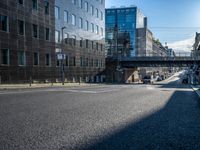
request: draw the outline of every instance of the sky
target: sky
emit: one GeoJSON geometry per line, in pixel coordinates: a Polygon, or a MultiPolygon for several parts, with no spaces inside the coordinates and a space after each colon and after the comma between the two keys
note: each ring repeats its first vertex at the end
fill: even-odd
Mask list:
{"type": "Polygon", "coordinates": [[[148,19],[148,25],[149,29],[153,32],[155,38],[160,40],[164,46],[166,41],[168,45],[168,46],[172,48],[176,51],[190,51],[194,42],[194,40],[196,32],[200,32],[200,0],[106,0],[106,8],[109,8],[113,6],[117,7],[134,5],[138,7],[148,19]]]}

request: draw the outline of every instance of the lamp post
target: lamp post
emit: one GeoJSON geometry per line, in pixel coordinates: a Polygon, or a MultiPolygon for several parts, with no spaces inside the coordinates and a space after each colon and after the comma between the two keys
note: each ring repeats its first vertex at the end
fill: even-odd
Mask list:
{"type": "Polygon", "coordinates": [[[62,85],[64,85],[64,80],[65,76],[64,71],[64,29],[66,29],[65,25],[64,27],[61,28],[62,32],[62,36],[61,49],[62,58],[61,61],[61,75],[62,85]]]}

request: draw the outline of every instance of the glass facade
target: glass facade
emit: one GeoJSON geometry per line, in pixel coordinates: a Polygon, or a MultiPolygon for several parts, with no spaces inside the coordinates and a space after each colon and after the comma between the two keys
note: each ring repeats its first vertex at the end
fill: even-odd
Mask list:
{"type": "MultiPolygon", "coordinates": [[[[118,55],[125,57],[132,57],[136,55],[136,32],[138,17],[138,11],[137,7],[131,7],[129,8],[119,8],[107,9],[106,12],[106,44],[107,56],[120,56],[118,55]]],[[[142,27],[142,21],[140,24],[141,24],[142,27]]]]}
{"type": "Polygon", "coordinates": [[[86,0],[74,0],[76,1],[68,0],[56,0],[55,3],[55,34],[56,48],[60,49],[64,54],[68,56],[68,66],[65,70],[65,76],[70,80],[74,78],[79,80],[80,76],[84,81],[84,79],[93,77],[103,70],[105,65],[99,65],[99,68],[93,66],[92,61],[98,59],[98,61],[102,60],[102,63],[105,64],[105,48],[104,50],[105,42],[105,1],[99,1],[101,0],[96,1],[86,0]],[[66,21],[66,14],[64,11],[68,11],[68,21],[66,21]],[[63,37],[65,38],[65,42],[61,42],[63,37]],[[67,69],[74,69],[73,73],[67,69]],[[69,36],[66,41],[66,35],[69,36]]]}

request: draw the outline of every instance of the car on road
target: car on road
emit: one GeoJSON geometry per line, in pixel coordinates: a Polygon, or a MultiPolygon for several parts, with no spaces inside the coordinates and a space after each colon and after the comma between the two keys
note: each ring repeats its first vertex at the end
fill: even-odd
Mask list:
{"type": "Polygon", "coordinates": [[[157,81],[158,82],[164,80],[159,76],[158,75],[155,79],[155,81],[157,81]]]}
{"type": "Polygon", "coordinates": [[[183,85],[184,84],[188,84],[188,78],[184,77],[182,80],[183,85]]]}
{"type": "Polygon", "coordinates": [[[143,77],[142,82],[144,84],[153,84],[154,82],[154,81],[151,75],[147,75],[143,77]]]}

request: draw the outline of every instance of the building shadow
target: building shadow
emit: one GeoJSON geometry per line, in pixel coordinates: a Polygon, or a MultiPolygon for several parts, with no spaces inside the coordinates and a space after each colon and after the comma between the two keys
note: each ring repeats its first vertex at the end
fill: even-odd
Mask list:
{"type": "Polygon", "coordinates": [[[180,90],[182,91],[177,91],[173,94],[164,107],[157,111],[145,117],[137,122],[133,121],[129,123],[125,127],[107,135],[102,138],[97,140],[90,145],[86,145],[79,149],[90,150],[136,150],[145,149],[149,150],[172,149],[184,150],[191,149],[200,149],[200,110],[197,103],[196,99],[198,99],[196,95],[192,91],[188,91],[180,90]]]}

